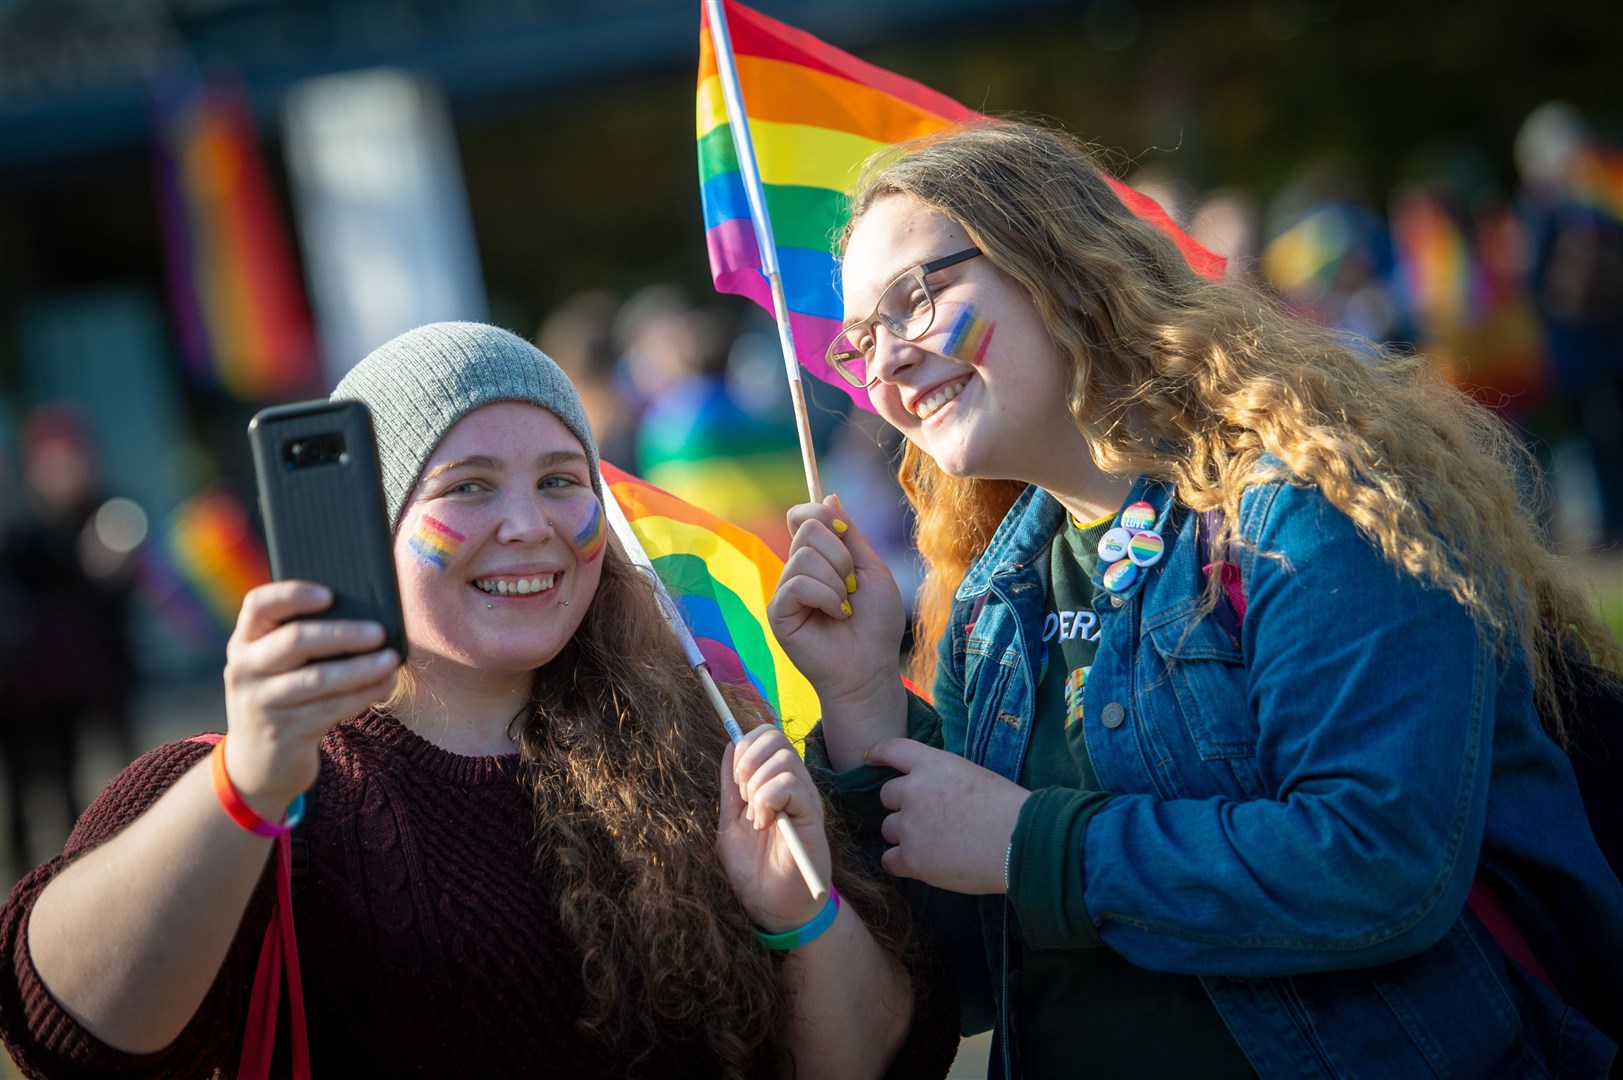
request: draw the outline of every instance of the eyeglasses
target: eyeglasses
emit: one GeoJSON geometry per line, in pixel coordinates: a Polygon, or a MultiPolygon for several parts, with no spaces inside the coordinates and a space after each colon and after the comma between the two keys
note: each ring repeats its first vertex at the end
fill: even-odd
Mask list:
{"type": "Polygon", "coordinates": [[[827,349],[826,360],[850,385],[866,389],[876,381],[878,373],[869,371],[869,362],[874,354],[876,325],[881,324],[902,341],[915,341],[927,333],[933,324],[936,308],[934,294],[927,279],[930,274],[966,261],[983,253],[978,248],[972,247],[913,267],[903,272],[885,288],[871,316],[844,327],[827,349]]]}

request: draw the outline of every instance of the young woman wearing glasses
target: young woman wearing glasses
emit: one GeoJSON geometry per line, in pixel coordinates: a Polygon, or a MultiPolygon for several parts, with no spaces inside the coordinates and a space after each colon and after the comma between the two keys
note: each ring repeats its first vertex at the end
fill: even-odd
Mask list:
{"type": "Polygon", "coordinates": [[[826,709],[807,758],[900,877],[954,963],[968,1032],[995,1026],[999,1075],[1263,1076],[1604,1075],[1623,1033],[1623,892],[1591,836],[1569,764],[1534,709],[1554,698],[1569,654],[1589,648],[1615,668],[1616,649],[1572,576],[1537,536],[1510,469],[1530,464],[1501,424],[1413,357],[1364,346],[1284,312],[1253,287],[1198,277],[1163,233],[1130,214],[1074,141],[1037,127],[991,122],[879,157],[860,180],[842,245],[847,325],[828,358],[908,440],[901,468],[926,563],[912,673],[934,703],[904,693],[889,666],[905,619],[893,580],[833,499],[792,509],[793,549],[771,611],[775,630],[826,709]],[[1477,889],[1497,898],[1549,985],[1514,960],[1466,900],[1477,889]]]}

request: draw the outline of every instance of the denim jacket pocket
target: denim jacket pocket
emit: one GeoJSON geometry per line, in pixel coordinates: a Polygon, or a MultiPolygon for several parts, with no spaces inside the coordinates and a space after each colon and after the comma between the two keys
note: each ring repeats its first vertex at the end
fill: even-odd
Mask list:
{"type": "Polygon", "coordinates": [[[1247,702],[1245,661],[1240,646],[1213,616],[1201,617],[1190,608],[1185,614],[1146,629],[1146,634],[1156,653],[1162,670],[1156,681],[1165,685],[1150,687],[1151,693],[1162,699],[1168,689],[1197,755],[1207,763],[1229,761],[1247,795],[1258,795],[1254,764],[1259,729],[1247,702]],[[1241,767],[1241,759],[1251,759],[1241,767]]]}

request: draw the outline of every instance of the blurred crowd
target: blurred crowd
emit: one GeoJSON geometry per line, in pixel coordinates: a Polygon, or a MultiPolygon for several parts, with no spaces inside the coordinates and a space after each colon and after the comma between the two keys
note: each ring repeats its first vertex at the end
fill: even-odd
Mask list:
{"type": "MultiPolygon", "coordinates": [[[[1514,147],[1519,177],[1514,191],[1502,189],[1481,157],[1466,150],[1443,158],[1428,178],[1379,197],[1366,189],[1349,163],[1311,161],[1267,203],[1233,190],[1180,199],[1177,185],[1148,173],[1132,178],[1209,247],[1230,256],[1230,274],[1257,275],[1288,302],[1370,341],[1409,343],[1521,428],[1553,476],[1545,521],[1568,548],[1609,548],[1623,542],[1623,151],[1592,134],[1573,109],[1550,103],[1529,116],[1514,147]]],[[[75,762],[86,726],[100,724],[126,761],[136,748],[128,717],[140,665],[128,631],[130,607],[138,602],[145,521],[134,504],[102,489],[94,439],[65,402],[39,404],[20,426],[16,449],[0,451],[0,753],[4,761],[7,860],[16,875],[47,854],[31,842],[30,811],[50,813],[64,830],[78,810],[75,762]]],[[[557,304],[536,328],[535,341],[573,377],[586,404],[604,459],[756,533],[781,553],[788,549],[783,511],[806,497],[806,480],[776,332],[770,318],[739,301],[697,300],[673,285],[656,284],[624,296],[584,291],[557,304]]],[[[851,404],[843,391],[806,380],[822,489],[837,494],[911,594],[919,571],[894,467],[899,447],[894,430],[851,404]]]]}
{"type": "Polygon", "coordinates": [[[1231,256],[1230,273],[1256,274],[1291,304],[1364,339],[1412,347],[1522,430],[1553,480],[1544,504],[1547,524],[1559,542],[1574,550],[1613,548],[1623,541],[1623,147],[1593,134],[1577,111],[1553,101],[1530,113],[1515,140],[1516,187],[1506,191],[1478,146],[1440,147],[1423,180],[1402,185],[1381,200],[1362,183],[1356,163],[1326,159],[1307,162],[1265,206],[1239,192],[1216,192],[1186,207],[1153,175],[1142,183],[1208,245],[1231,256]]]}

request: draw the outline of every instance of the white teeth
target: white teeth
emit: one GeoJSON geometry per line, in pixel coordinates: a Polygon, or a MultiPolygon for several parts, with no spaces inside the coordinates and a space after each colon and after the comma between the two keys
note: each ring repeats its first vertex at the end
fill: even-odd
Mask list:
{"type": "Polygon", "coordinates": [[[491,579],[479,579],[474,581],[474,585],[482,591],[495,595],[527,595],[544,591],[553,585],[556,574],[512,581],[491,579]]]}
{"type": "Polygon", "coordinates": [[[915,413],[921,420],[927,419],[947,403],[957,397],[967,384],[968,379],[955,381],[938,389],[917,403],[915,407],[915,413]]]}

